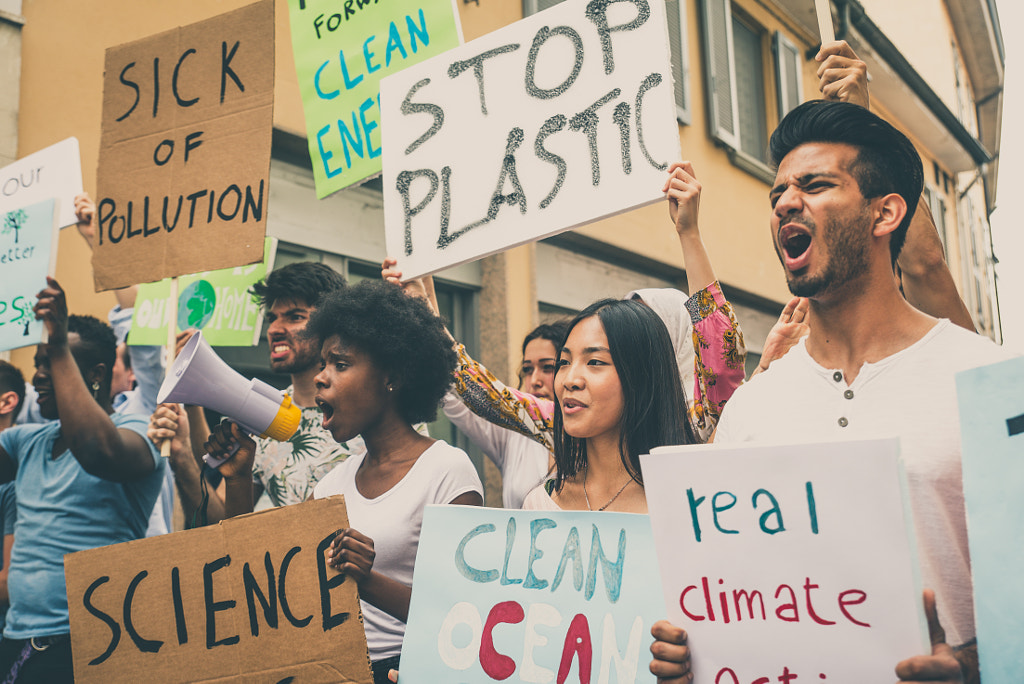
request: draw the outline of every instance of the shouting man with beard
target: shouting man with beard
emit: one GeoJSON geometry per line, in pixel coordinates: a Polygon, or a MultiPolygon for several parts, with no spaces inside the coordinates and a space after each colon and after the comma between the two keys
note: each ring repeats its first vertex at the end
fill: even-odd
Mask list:
{"type": "MultiPolygon", "coordinates": [[[[311,262],[299,262],[275,270],[250,290],[263,309],[272,371],[291,375],[291,383],[285,391],[302,411],[299,429],[288,441],[278,442],[269,438],[253,440],[242,434],[243,447],[256,449],[252,474],[253,496],[257,510],[302,502],[307,499],[320,479],[336,465],[353,453],[360,453],[366,449],[358,437],[343,443],[336,442],[322,426],[322,413],[315,403],[316,388],[313,381],[320,369],[320,348],[318,342],[303,335],[309,317],[325,296],[346,286],[344,278],[327,265],[311,262]]],[[[149,433],[152,439],[172,439],[172,464],[187,518],[201,505],[199,466],[204,442],[228,439],[230,434],[227,422],[209,433],[200,407],[189,408],[187,421],[183,410],[173,405],[161,405],[151,419],[149,433]]],[[[211,523],[224,519],[222,497],[213,492],[210,497],[207,519],[211,523]]]]}

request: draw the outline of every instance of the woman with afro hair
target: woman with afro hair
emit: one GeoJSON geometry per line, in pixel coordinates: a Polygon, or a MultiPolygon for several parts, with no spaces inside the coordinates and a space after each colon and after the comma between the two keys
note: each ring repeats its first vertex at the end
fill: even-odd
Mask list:
{"type": "MultiPolygon", "coordinates": [[[[321,370],[314,380],[317,389],[316,402],[323,412],[324,427],[339,443],[360,435],[366,444],[366,454],[350,456],[324,477],[314,489],[313,498],[344,494],[351,528],[340,530],[328,552],[328,563],[346,573],[359,584],[365,630],[375,682],[387,682],[387,671],[398,666],[410,601],[413,572],[424,507],[430,504],[482,505],[482,484],[466,452],[417,432],[412,425],[434,420],[441,400],[450,385],[457,358],[441,322],[422,301],[406,295],[398,287],[379,281],[365,281],[327,296],[312,314],[304,333],[321,344],[321,370]]],[[[228,463],[253,456],[243,447],[228,463]]]]}

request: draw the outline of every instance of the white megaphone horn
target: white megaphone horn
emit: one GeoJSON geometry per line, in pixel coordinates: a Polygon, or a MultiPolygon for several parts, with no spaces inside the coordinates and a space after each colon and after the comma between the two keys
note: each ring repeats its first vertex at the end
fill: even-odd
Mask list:
{"type": "MultiPolygon", "coordinates": [[[[282,441],[289,439],[298,430],[302,411],[293,404],[291,398],[272,386],[258,379],[248,380],[227,365],[202,337],[201,331],[197,331],[187,343],[168,371],[157,397],[158,403],[172,402],[196,405],[214,410],[229,418],[251,434],[282,441]]],[[[218,467],[228,458],[218,459],[206,454],[203,459],[212,467],[218,467]]]]}

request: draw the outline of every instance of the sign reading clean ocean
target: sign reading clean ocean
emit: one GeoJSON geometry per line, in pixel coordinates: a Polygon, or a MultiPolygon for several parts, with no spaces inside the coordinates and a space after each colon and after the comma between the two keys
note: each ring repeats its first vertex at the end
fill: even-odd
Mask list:
{"type": "Polygon", "coordinates": [[[519,511],[456,506],[429,506],[425,509],[415,569],[409,619],[401,656],[402,684],[434,684],[438,682],[655,682],[649,670],[652,623],[664,617],[651,528],[648,516],[622,513],[565,511],[519,511]]]}
{"type": "Polygon", "coordinates": [[[461,30],[453,0],[392,0],[386,3],[368,0],[359,0],[342,3],[328,0],[289,0],[292,40],[298,80],[303,100],[309,146],[318,198],[322,198],[381,173],[381,131],[379,99],[379,80],[385,76],[462,44],[461,30]]]}

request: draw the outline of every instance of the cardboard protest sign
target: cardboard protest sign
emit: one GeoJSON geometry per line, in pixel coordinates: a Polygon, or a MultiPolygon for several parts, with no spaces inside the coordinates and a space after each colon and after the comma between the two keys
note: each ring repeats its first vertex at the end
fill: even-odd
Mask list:
{"type": "Polygon", "coordinates": [[[274,78],[274,0],[264,0],[206,20],[106,50],[101,141],[98,172],[97,233],[93,262],[96,290],[117,288],[175,276],[253,263],[261,259],[268,201],[274,78]]]}
{"type": "Polygon", "coordinates": [[[931,652],[922,606],[909,509],[905,495],[898,439],[776,446],[724,446],[668,447],[640,457],[669,620],[688,631],[695,681],[728,684],[775,681],[868,682],[892,681],[895,665],[903,659],[931,652]]]}
{"type": "Polygon", "coordinates": [[[375,176],[381,172],[381,122],[379,100],[380,78],[458,46],[462,43],[461,27],[453,0],[395,0],[382,3],[374,2],[340,3],[330,0],[288,0],[294,56],[303,104],[317,196],[321,199],[337,191],[375,176]]]}
{"type": "Polygon", "coordinates": [[[58,200],[59,210],[58,225],[62,228],[77,224],[74,208],[74,198],[83,191],[79,145],[77,138],[71,137],[60,142],[26,156],[0,170],[0,214],[53,198],[58,200]]]}
{"type": "MultiPolygon", "coordinates": [[[[262,320],[259,308],[249,291],[254,284],[264,278],[273,267],[276,239],[266,237],[263,262],[255,264],[183,276],[178,279],[179,291],[175,325],[177,331],[193,328],[202,330],[205,341],[214,346],[252,346],[258,344],[262,320]]],[[[139,286],[128,343],[132,345],[150,345],[157,346],[165,344],[172,313],[169,306],[170,279],[139,286]]]]}
{"type": "Polygon", "coordinates": [[[619,0],[603,3],[569,0],[383,80],[380,87],[383,122],[383,189],[387,248],[407,278],[430,273],[662,199],[667,166],[680,157],[664,2],[619,0]]]}
{"type": "Polygon", "coordinates": [[[501,680],[535,682],[568,681],[584,681],[655,682],[648,669],[651,624],[664,617],[648,516],[607,512],[521,511],[454,506],[429,506],[425,509],[415,569],[408,625],[402,652],[402,684],[501,680]]]}
{"type": "Polygon", "coordinates": [[[0,213],[0,352],[43,342],[45,330],[44,324],[36,319],[33,309],[37,301],[36,294],[46,286],[46,276],[54,274],[56,262],[58,208],[52,198],[37,204],[0,213]]]}
{"type": "Polygon", "coordinates": [[[326,564],[325,553],[337,530],[348,525],[343,498],[339,496],[280,508],[227,520],[217,525],[70,554],[64,558],[76,682],[267,682],[299,682],[372,684],[356,584],[326,564]]]}
{"type": "Polygon", "coordinates": [[[1020,648],[1021,616],[1024,611],[1024,588],[1019,580],[1024,574],[1024,550],[1018,542],[1024,537],[1024,458],[1024,357],[959,373],[956,378],[961,422],[963,483],[974,590],[975,617],[982,681],[989,682],[1015,681],[1024,669],[1024,655],[1020,648]]]}

